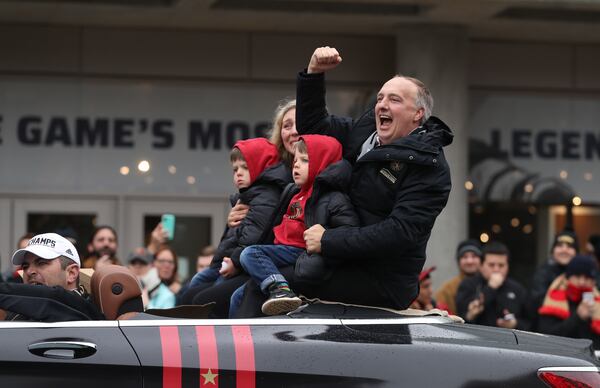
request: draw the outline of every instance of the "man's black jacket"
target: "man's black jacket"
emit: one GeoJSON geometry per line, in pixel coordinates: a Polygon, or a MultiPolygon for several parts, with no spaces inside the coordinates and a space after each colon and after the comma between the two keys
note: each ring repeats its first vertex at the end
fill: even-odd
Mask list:
{"type": "Polygon", "coordinates": [[[528,330],[530,326],[530,322],[528,310],[526,305],[527,297],[527,292],[523,286],[517,282],[507,277],[502,285],[497,289],[493,289],[487,285],[487,280],[479,273],[462,281],[458,289],[456,298],[457,314],[465,319],[469,303],[478,298],[483,294],[484,304],[484,311],[472,321],[470,323],[492,326],[496,326],[497,319],[505,316],[505,310],[513,314],[517,320],[517,328],[523,330],[528,330]]]}
{"type": "Polygon", "coordinates": [[[424,125],[409,136],[394,141],[390,144],[375,148],[357,160],[366,139],[376,131],[374,111],[370,109],[357,120],[329,115],[326,107],[324,74],[307,74],[303,72],[298,75],[296,124],[299,134],[317,133],[333,136],[343,145],[343,157],[353,164],[350,198],[359,215],[361,227],[342,227],[325,231],[322,240],[322,252],[325,256],[358,262],[377,279],[396,308],[402,309],[407,307],[418,294],[418,276],[424,264],[426,246],[436,218],[446,205],[451,187],[450,172],[442,148],[451,143],[453,135],[448,127],[438,118],[430,117],[424,125]]]}
{"type": "Polygon", "coordinates": [[[75,291],[69,291],[59,286],[51,287],[40,285],[33,285],[10,283],[0,283],[0,308],[13,313],[8,319],[37,321],[44,322],[54,322],[84,320],[97,320],[104,319],[104,315],[100,311],[88,298],[75,291]]]}

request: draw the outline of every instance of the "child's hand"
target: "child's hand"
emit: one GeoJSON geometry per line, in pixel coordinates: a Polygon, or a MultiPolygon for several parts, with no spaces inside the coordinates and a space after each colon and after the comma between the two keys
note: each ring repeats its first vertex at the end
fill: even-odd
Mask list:
{"type": "Polygon", "coordinates": [[[224,278],[228,278],[236,276],[239,272],[239,271],[234,265],[230,257],[224,257],[223,260],[221,269],[219,271],[220,275],[224,277],[224,278]]]}

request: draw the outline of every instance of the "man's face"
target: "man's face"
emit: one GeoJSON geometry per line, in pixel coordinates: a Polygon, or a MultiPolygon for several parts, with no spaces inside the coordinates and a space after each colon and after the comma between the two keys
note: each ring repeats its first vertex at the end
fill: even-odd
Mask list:
{"type": "Polygon", "coordinates": [[[246,188],[250,186],[251,179],[248,167],[246,161],[238,159],[232,162],[233,174],[233,180],[234,186],[238,189],[246,188]]]}
{"type": "Polygon", "coordinates": [[[296,150],[294,157],[293,170],[293,178],[295,185],[301,186],[307,182],[309,174],[309,158],[307,153],[303,153],[296,150]]]}
{"type": "Polygon", "coordinates": [[[469,276],[475,274],[480,268],[481,262],[481,258],[473,252],[469,251],[462,255],[459,259],[459,268],[461,272],[469,276]]]}
{"type": "Polygon", "coordinates": [[[107,255],[111,257],[116,257],[117,243],[116,237],[110,229],[102,229],[97,232],[91,243],[92,252],[94,252],[100,257],[107,255]]]}
{"type": "Polygon", "coordinates": [[[485,259],[481,265],[480,271],[483,277],[488,280],[493,273],[498,273],[502,274],[505,279],[509,270],[508,259],[508,255],[496,254],[489,253],[485,255],[485,259]]]}
{"type": "Polygon", "coordinates": [[[563,242],[558,244],[553,248],[552,255],[554,259],[557,263],[561,265],[566,266],[576,254],[575,248],[571,245],[563,242]]]}
{"type": "Polygon", "coordinates": [[[385,83],[380,90],[377,96],[377,101],[375,108],[377,134],[380,140],[381,144],[388,144],[394,140],[408,135],[413,130],[420,125],[419,123],[424,114],[424,108],[417,108],[415,104],[418,88],[413,82],[401,77],[394,77],[385,83]]]}
{"type": "Polygon", "coordinates": [[[69,272],[72,266],[76,267],[76,264],[69,265],[65,270],[61,269],[61,264],[59,259],[53,259],[49,260],[41,258],[27,251],[22,267],[23,271],[23,280],[25,284],[53,286],[59,286],[70,290],[70,285],[69,272]]]}

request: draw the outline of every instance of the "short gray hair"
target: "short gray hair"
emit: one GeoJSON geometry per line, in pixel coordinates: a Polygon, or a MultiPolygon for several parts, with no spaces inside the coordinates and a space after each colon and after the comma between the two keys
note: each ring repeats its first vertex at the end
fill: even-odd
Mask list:
{"type": "Polygon", "coordinates": [[[432,114],[433,111],[434,101],[430,91],[423,82],[416,78],[402,75],[399,74],[395,76],[397,77],[403,78],[411,82],[417,86],[417,94],[415,100],[415,104],[417,108],[422,108],[424,112],[423,116],[420,122],[420,125],[424,124],[429,118],[432,114]]]}

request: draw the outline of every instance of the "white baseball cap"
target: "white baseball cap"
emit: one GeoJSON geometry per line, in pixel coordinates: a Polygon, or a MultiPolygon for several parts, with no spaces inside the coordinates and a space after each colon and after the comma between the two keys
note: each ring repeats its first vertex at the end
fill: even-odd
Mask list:
{"type": "Polygon", "coordinates": [[[25,248],[17,250],[12,257],[12,263],[15,265],[19,265],[23,264],[27,251],[43,259],[51,260],[63,256],[73,261],[80,267],[81,265],[80,259],[77,251],[73,244],[65,238],[55,233],[46,233],[37,235],[30,239],[27,246],[25,248]]]}

